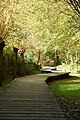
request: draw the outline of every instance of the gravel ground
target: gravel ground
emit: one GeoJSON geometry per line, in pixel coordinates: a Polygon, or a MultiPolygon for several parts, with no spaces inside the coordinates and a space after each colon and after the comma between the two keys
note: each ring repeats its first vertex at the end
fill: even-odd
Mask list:
{"type": "Polygon", "coordinates": [[[62,95],[60,96],[59,96],[56,98],[61,107],[65,112],[65,116],[67,119],[68,120],[80,120],[80,100],[69,98],[68,98],[63,95],[62,95]]]}

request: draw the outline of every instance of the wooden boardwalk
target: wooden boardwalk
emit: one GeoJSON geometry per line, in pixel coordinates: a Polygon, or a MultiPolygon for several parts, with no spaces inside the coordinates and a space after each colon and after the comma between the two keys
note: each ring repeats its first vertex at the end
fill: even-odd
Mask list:
{"type": "Polygon", "coordinates": [[[11,82],[4,90],[0,90],[0,120],[66,120],[66,119],[63,114],[64,113],[60,108],[54,97],[48,87],[45,81],[49,75],[30,75],[20,78],[18,78],[11,82]]]}

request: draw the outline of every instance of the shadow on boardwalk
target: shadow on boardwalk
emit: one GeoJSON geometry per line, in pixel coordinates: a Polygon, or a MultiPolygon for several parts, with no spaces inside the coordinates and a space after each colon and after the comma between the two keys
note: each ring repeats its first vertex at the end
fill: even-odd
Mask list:
{"type": "Polygon", "coordinates": [[[60,108],[54,97],[48,87],[45,81],[48,78],[49,74],[45,74],[41,75],[30,75],[20,78],[18,78],[11,82],[4,90],[0,91],[0,120],[66,120],[66,118],[64,118],[64,113],[60,108]]]}

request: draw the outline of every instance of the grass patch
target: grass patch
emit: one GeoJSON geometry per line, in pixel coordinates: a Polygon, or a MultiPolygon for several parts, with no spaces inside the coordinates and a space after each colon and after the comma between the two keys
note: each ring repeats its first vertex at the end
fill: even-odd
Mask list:
{"type": "Polygon", "coordinates": [[[52,92],[55,96],[64,95],[66,97],[80,98],[80,77],[71,76],[68,78],[66,78],[62,80],[54,81],[53,81],[49,83],[49,87],[52,91],[52,92]]]}
{"type": "Polygon", "coordinates": [[[4,87],[12,81],[12,79],[7,79],[6,81],[6,78],[3,82],[3,87],[4,87]]]}

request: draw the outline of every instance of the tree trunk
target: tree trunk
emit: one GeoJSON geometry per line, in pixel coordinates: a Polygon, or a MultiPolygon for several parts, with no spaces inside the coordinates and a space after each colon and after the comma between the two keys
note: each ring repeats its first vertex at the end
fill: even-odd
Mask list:
{"type": "Polygon", "coordinates": [[[3,49],[5,45],[5,42],[3,41],[1,42],[0,43],[0,86],[2,86],[2,84],[4,77],[4,75],[3,72],[4,74],[3,69],[3,49]]]}
{"type": "Polygon", "coordinates": [[[61,64],[60,57],[59,53],[60,55],[59,50],[55,50],[55,55],[54,62],[54,66],[60,65],[61,64]]]}
{"type": "Polygon", "coordinates": [[[40,57],[41,53],[39,49],[38,57],[37,64],[41,63],[40,62],[40,57]]]}
{"type": "Polygon", "coordinates": [[[74,62],[72,54],[71,57],[71,64],[75,63],[74,62]]]}
{"type": "Polygon", "coordinates": [[[54,62],[54,66],[57,66],[57,50],[55,50],[55,57],[54,62]]]}
{"type": "Polygon", "coordinates": [[[75,63],[79,64],[78,63],[78,52],[76,51],[75,59],[75,63]]]}
{"type": "Polygon", "coordinates": [[[24,53],[22,53],[21,56],[22,60],[21,71],[21,76],[24,76],[25,74],[25,66],[24,57],[24,53]]]}

